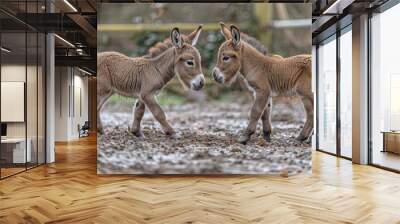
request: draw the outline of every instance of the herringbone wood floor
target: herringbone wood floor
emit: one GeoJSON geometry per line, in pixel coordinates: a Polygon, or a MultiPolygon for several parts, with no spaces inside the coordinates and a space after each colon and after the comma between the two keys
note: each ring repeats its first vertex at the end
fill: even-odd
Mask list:
{"type": "Polygon", "coordinates": [[[57,145],[57,163],[40,167],[10,178],[0,181],[0,223],[165,223],[374,223],[400,223],[400,175],[371,167],[354,165],[348,161],[318,152],[314,154],[312,174],[304,174],[288,178],[265,176],[142,176],[100,176],[96,174],[96,139],[92,137],[77,142],[57,145]]]}

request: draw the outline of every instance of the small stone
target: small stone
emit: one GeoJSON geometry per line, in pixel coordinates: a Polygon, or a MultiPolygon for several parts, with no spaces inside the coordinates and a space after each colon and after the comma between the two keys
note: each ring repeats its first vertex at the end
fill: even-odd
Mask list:
{"type": "Polygon", "coordinates": [[[256,144],[260,146],[263,146],[264,147],[268,145],[268,144],[265,139],[261,138],[257,141],[257,143],[256,144]]]}
{"type": "MultiPolygon", "coordinates": [[[[248,113],[250,109],[250,104],[237,102],[225,103],[211,101],[203,105],[189,103],[163,107],[168,120],[176,132],[181,134],[181,138],[173,139],[165,136],[159,124],[147,111],[142,122],[142,131],[145,136],[144,138],[138,138],[128,131],[128,125],[131,121],[131,106],[126,106],[122,103],[111,110],[108,104],[102,113],[104,128],[104,134],[98,134],[98,169],[100,173],[110,174],[114,173],[157,174],[173,173],[178,174],[192,174],[249,173],[272,174],[287,177],[302,172],[310,170],[312,153],[309,145],[295,141],[295,137],[298,133],[302,124],[293,114],[302,117],[295,111],[279,104],[275,109],[283,113],[282,120],[274,119],[275,107],[272,115],[274,132],[271,142],[267,142],[262,138],[253,137],[245,146],[236,142],[239,130],[244,130],[248,121],[248,113]]],[[[259,124],[256,133],[262,133],[262,128],[259,124]]]]}

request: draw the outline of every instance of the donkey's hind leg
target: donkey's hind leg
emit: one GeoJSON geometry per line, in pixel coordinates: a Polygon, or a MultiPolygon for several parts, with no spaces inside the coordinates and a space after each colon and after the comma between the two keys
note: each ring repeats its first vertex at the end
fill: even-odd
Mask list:
{"type": "Polygon", "coordinates": [[[143,137],[143,133],[141,131],[141,126],[140,128],[141,121],[143,117],[145,110],[145,103],[138,99],[135,104],[133,111],[133,115],[132,120],[133,118],[132,125],[130,128],[130,130],[135,136],[139,137],[143,137]]]}
{"type": "Polygon", "coordinates": [[[314,109],[314,98],[311,85],[311,63],[309,63],[305,68],[299,79],[296,87],[296,91],[301,98],[306,114],[306,121],[302,130],[297,138],[297,140],[302,141],[308,140],[309,139],[311,134],[312,134],[314,123],[313,125],[314,109]]]}
{"type": "Polygon", "coordinates": [[[100,112],[102,108],[105,103],[113,93],[112,91],[105,92],[103,91],[99,91],[99,89],[98,88],[97,105],[97,129],[99,133],[103,133],[103,128],[100,116],[100,112]]]}
{"type": "Polygon", "coordinates": [[[302,96],[302,100],[306,113],[306,121],[304,126],[298,137],[296,139],[300,141],[304,141],[310,138],[311,133],[312,135],[313,127],[314,111],[313,96],[311,95],[307,96],[302,96]]]}
{"type": "Polygon", "coordinates": [[[263,128],[263,136],[266,141],[269,142],[271,141],[271,134],[272,130],[271,121],[271,115],[272,103],[272,99],[270,96],[267,100],[267,105],[264,111],[262,116],[263,128]]]}

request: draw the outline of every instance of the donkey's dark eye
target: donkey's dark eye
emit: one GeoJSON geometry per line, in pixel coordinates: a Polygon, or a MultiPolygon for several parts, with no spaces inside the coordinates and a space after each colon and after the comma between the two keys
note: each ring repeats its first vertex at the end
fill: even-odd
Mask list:
{"type": "Polygon", "coordinates": [[[228,60],[229,62],[230,57],[228,56],[223,56],[223,61],[227,62],[228,60]]]}
{"type": "Polygon", "coordinates": [[[195,63],[191,60],[186,60],[188,61],[185,61],[188,66],[193,66],[194,64],[195,63]]]}

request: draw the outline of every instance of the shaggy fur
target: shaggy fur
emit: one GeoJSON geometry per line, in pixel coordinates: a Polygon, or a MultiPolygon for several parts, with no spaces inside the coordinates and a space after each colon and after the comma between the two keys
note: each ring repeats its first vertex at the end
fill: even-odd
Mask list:
{"type": "MultiPolygon", "coordinates": [[[[147,55],[143,56],[144,57],[149,58],[153,58],[157,56],[163,52],[171,47],[172,47],[171,39],[167,38],[162,42],[158,42],[153,46],[149,49],[147,55]]],[[[267,55],[267,48],[255,38],[250,36],[245,33],[241,33],[241,37],[242,41],[244,41],[248,43],[255,48],[261,53],[264,55],[267,55]]],[[[196,30],[191,33],[187,35],[182,35],[182,39],[187,43],[191,43],[195,37],[197,32],[201,29],[201,25],[196,30]]],[[[225,27],[229,33],[230,32],[228,28],[225,27]]]]}
{"type": "Polygon", "coordinates": [[[236,79],[239,74],[242,74],[250,89],[254,91],[255,95],[255,99],[254,104],[251,110],[249,123],[246,129],[239,138],[239,142],[246,143],[255,131],[258,119],[262,118],[264,137],[269,142],[272,129],[270,120],[271,110],[271,97],[276,96],[300,96],[307,114],[306,122],[297,139],[301,141],[309,139],[313,129],[313,94],[311,90],[311,55],[299,55],[287,58],[266,56],[262,54],[249,44],[241,40],[241,35],[239,29],[232,25],[230,32],[226,32],[225,25],[221,24],[221,31],[227,40],[220,46],[217,64],[213,71],[213,76],[216,81],[222,84],[230,84],[236,79]]]}
{"type": "MultiPolygon", "coordinates": [[[[104,104],[111,95],[115,93],[125,96],[138,98],[133,114],[133,122],[130,128],[131,132],[138,136],[143,136],[139,126],[146,107],[148,107],[167,135],[174,135],[174,131],[167,121],[164,113],[156,101],[154,96],[177,74],[179,79],[184,87],[198,90],[202,88],[205,82],[201,67],[201,59],[198,50],[194,47],[201,32],[201,26],[197,31],[191,46],[187,42],[186,44],[180,35],[178,28],[174,28],[171,33],[171,40],[172,46],[154,58],[145,58],[143,57],[131,58],[116,52],[104,52],[98,54],[97,68],[98,74],[97,78],[98,98],[97,107],[98,115],[104,104]]],[[[102,132],[102,126],[100,116],[98,116],[98,130],[102,132]]]]}
{"type": "MultiPolygon", "coordinates": [[[[158,42],[148,50],[148,54],[142,57],[149,58],[153,58],[159,55],[165,51],[173,46],[172,42],[170,38],[166,38],[163,42],[158,42]]],[[[186,43],[192,43],[198,36],[199,32],[201,32],[202,26],[199,26],[198,28],[189,34],[187,35],[182,34],[181,36],[182,40],[186,43]]]]}
{"type": "MultiPolygon", "coordinates": [[[[169,37],[162,42],[157,43],[149,49],[147,55],[143,56],[147,58],[152,58],[157,56],[169,48],[173,46],[169,37]]],[[[241,32],[241,40],[248,43],[255,48],[261,53],[266,56],[268,52],[266,47],[255,38],[246,34],[246,33],[241,32]]],[[[187,35],[182,35],[183,40],[186,42],[191,42],[194,38],[196,33],[200,27],[198,29],[187,35]]],[[[242,76],[238,76],[237,81],[239,84],[241,88],[246,90],[248,89],[247,87],[246,80],[244,80],[242,76]]],[[[230,32],[228,28],[224,25],[223,24],[225,32],[230,32]]],[[[277,55],[271,55],[274,57],[278,58],[282,58],[281,56],[277,55]]]]}

